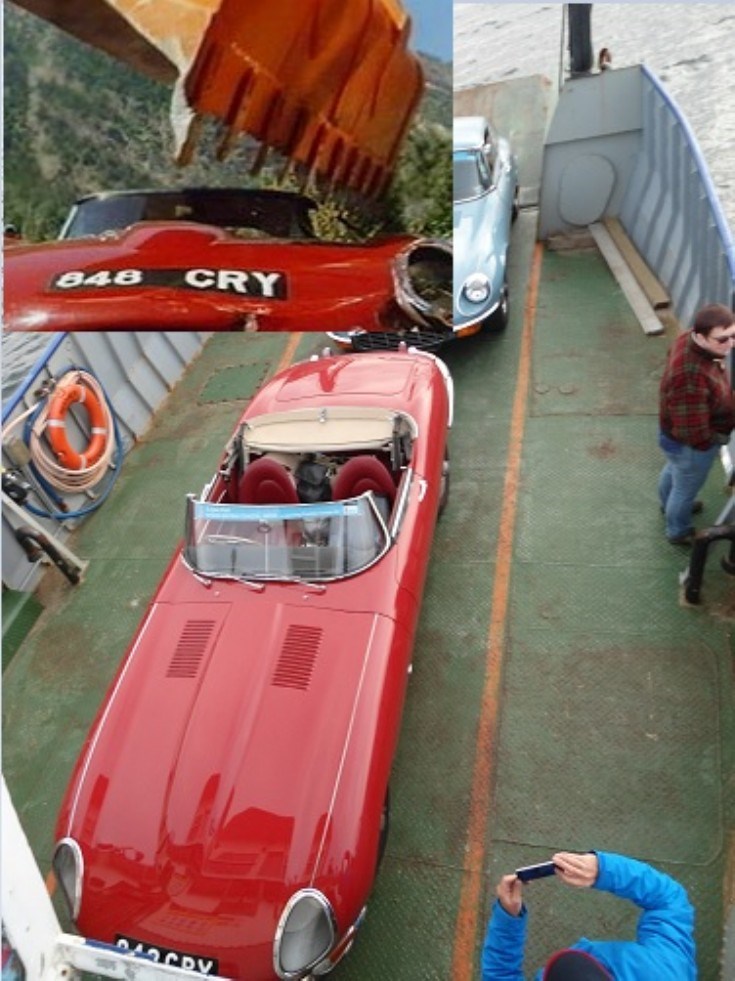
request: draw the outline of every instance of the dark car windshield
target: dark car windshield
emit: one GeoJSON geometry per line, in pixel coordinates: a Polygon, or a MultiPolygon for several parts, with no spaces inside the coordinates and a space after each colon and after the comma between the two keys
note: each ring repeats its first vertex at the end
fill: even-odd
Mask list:
{"type": "Polygon", "coordinates": [[[309,198],[289,193],[236,189],[211,189],[207,188],[176,191],[145,191],[103,195],[83,199],[75,204],[61,234],[61,238],[76,238],[124,229],[139,221],[188,221],[225,228],[236,235],[293,239],[313,239],[315,235],[311,220],[311,212],[315,206],[309,198]]]}
{"type": "Polygon", "coordinates": [[[454,201],[459,202],[477,197],[486,192],[491,185],[491,176],[485,158],[481,152],[472,150],[463,150],[454,152],[453,187],[454,201]]]}

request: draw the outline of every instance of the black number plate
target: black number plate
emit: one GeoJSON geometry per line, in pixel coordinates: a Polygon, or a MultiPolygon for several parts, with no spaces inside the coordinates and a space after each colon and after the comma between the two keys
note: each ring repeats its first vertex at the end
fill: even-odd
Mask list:
{"type": "Polygon", "coordinates": [[[194,954],[184,953],[168,948],[139,941],[118,933],[115,938],[115,944],[122,949],[149,956],[154,962],[174,966],[204,975],[217,975],[219,968],[217,959],[205,957],[194,954]]]}

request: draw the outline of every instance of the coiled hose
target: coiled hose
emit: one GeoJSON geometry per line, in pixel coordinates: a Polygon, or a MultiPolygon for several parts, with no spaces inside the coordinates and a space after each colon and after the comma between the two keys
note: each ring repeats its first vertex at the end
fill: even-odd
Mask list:
{"type": "MultiPolygon", "coordinates": [[[[24,422],[23,439],[30,452],[30,469],[39,484],[59,507],[59,511],[45,510],[29,502],[24,503],[27,510],[38,516],[61,520],[82,517],[97,509],[108,496],[118,477],[123,455],[122,441],[116,417],[101,383],[88,371],[70,366],[56,381],[53,388],[35,405],[14,420],[3,433],[4,440],[13,428],[24,422]],[[76,453],[66,441],[63,431],[63,417],[54,419],[54,406],[63,392],[70,393],[75,387],[90,395],[90,401],[101,414],[92,437],[99,449],[87,463],[84,453],[76,453]],[[107,483],[85,507],[70,512],[63,495],[89,494],[107,478],[107,483]],[[59,439],[73,451],[67,455],[54,449],[52,441],[58,445],[59,439]]],[[[68,396],[64,410],[75,400],[83,404],[84,399],[68,396]]]]}

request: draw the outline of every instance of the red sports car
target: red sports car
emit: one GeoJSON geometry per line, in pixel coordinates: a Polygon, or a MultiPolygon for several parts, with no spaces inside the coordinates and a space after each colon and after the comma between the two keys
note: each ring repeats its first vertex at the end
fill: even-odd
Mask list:
{"type": "Polygon", "coordinates": [[[447,436],[453,401],[450,373],[433,354],[405,350],[326,357],[293,366],[267,382],[243,413],[211,483],[186,502],[185,542],[173,557],[93,725],[72,776],[58,819],[54,869],[81,934],[196,971],[252,981],[327,974],[347,951],[363,918],[387,831],[388,789],[435,522],[448,493],[447,436]]]}
{"type": "Polygon", "coordinates": [[[13,331],[186,330],[355,331],[376,333],[384,345],[395,346],[402,335],[409,335],[412,344],[432,348],[452,336],[452,260],[450,244],[395,234],[359,244],[317,238],[313,218],[317,205],[305,195],[275,190],[191,188],[172,191],[131,191],[92,195],[76,203],[58,241],[12,247],[5,256],[4,302],[5,329],[13,331]]]}

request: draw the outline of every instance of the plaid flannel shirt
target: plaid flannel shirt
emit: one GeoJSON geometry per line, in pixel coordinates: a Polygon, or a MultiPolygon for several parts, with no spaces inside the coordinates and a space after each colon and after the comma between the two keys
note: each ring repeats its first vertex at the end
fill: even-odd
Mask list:
{"type": "Polygon", "coordinates": [[[659,418],[661,431],[678,442],[699,450],[705,450],[714,445],[724,443],[735,426],[735,403],[730,381],[723,362],[712,357],[695,343],[691,331],[678,336],[671,349],[660,385],[659,418]]]}

